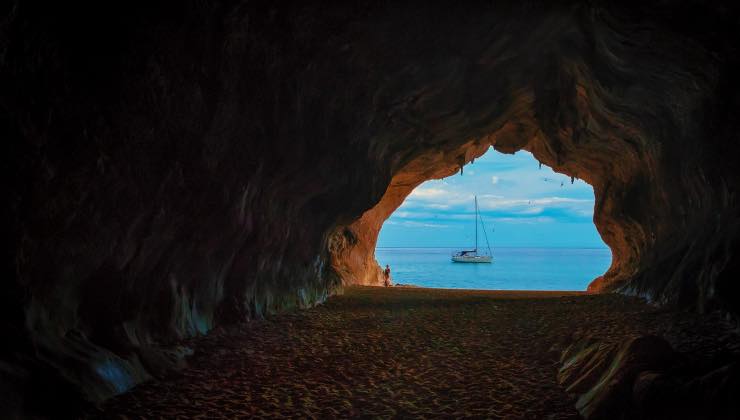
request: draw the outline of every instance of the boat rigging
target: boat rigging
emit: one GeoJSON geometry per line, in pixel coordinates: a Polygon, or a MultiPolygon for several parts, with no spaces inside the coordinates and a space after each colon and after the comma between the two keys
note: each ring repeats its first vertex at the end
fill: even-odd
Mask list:
{"type": "Polygon", "coordinates": [[[453,262],[466,263],[492,263],[492,253],[483,221],[480,217],[477,199],[475,195],[475,247],[471,250],[462,250],[454,253],[451,258],[453,262]],[[478,222],[480,222],[486,242],[487,249],[488,253],[480,253],[478,249],[478,222]]]}

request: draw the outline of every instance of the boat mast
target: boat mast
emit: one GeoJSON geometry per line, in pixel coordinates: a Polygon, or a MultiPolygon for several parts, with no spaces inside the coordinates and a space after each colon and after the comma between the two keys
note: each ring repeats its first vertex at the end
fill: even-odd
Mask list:
{"type": "Polygon", "coordinates": [[[480,220],[482,231],[483,229],[484,236],[486,240],[487,248],[490,256],[491,254],[492,256],[492,252],[491,250],[490,245],[487,235],[487,233],[481,216],[480,220]]]}
{"type": "Polygon", "coordinates": [[[475,196],[475,251],[477,254],[478,238],[478,228],[477,230],[478,222],[478,209],[477,196],[475,196]]]}

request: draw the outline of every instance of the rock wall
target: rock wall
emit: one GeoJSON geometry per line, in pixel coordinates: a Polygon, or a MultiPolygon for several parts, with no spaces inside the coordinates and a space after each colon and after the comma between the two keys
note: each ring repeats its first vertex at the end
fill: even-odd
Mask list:
{"type": "MultiPolygon", "coordinates": [[[[562,353],[557,380],[574,401],[576,408],[584,419],[645,419],[668,418],[705,419],[726,419],[737,418],[740,413],[740,403],[735,396],[740,380],[740,366],[737,361],[737,352],[729,349],[737,339],[728,334],[720,341],[712,343],[701,343],[701,349],[694,348],[687,352],[675,351],[671,344],[663,338],[651,335],[628,338],[620,343],[609,343],[590,337],[575,340],[562,353]]],[[[724,329],[715,324],[711,326],[713,335],[724,329]]],[[[699,343],[678,343],[684,349],[694,346],[699,343]]],[[[699,332],[700,341],[713,340],[699,332]]]]}
{"type": "Polygon", "coordinates": [[[563,4],[397,4],[359,1],[342,5],[232,1],[199,2],[46,4],[15,1],[0,7],[0,99],[7,242],[2,300],[3,316],[2,383],[22,393],[3,404],[19,411],[41,406],[40,384],[74,384],[87,400],[99,401],[180,365],[186,350],[173,344],[225,324],[320,302],[347,283],[377,283],[378,269],[372,254],[380,225],[413,188],[426,179],[449,175],[492,145],[501,152],[529,149],[544,164],[593,184],[597,198],[594,222],[615,256],[610,270],[589,287],[596,292],[617,290],[701,310],[739,310],[737,173],[733,159],[738,146],[738,13],[733,5],[661,2],[633,10],[599,2],[563,4]]]}

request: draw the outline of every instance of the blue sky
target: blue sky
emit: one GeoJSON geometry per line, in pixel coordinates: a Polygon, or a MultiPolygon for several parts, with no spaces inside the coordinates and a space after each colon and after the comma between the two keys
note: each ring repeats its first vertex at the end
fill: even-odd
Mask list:
{"type": "Polygon", "coordinates": [[[474,243],[474,195],[478,196],[479,207],[492,247],[585,247],[606,248],[593,223],[594,196],[592,186],[577,179],[572,185],[569,177],[556,173],[544,164],[540,170],[537,161],[529,152],[521,151],[513,155],[502,154],[491,148],[484,156],[465,166],[463,176],[457,174],[444,179],[427,181],[415,189],[385,223],[378,239],[377,247],[466,247],[474,243]]]}

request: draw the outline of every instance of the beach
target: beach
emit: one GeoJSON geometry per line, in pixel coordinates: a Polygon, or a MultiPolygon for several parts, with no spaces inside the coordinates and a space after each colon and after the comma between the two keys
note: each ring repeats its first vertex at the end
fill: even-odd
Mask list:
{"type": "Polygon", "coordinates": [[[670,326],[680,315],[635,298],[612,294],[590,295],[582,292],[494,291],[456,290],[401,287],[348,287],[339,295],[316,307],[214,331],[188,343],[195,351],[188,368],[167,378],[146,383],[90,412],[89,417],[131,416],[136,417],[308,417],[319,418],[367,416],[376,417],[459,417],[579,419],[573,400],[556,381],[563,349],[574,340],[586,336],[608,343],[648,334],[664,335],[673,345],[680,340],[670,326]]]}

